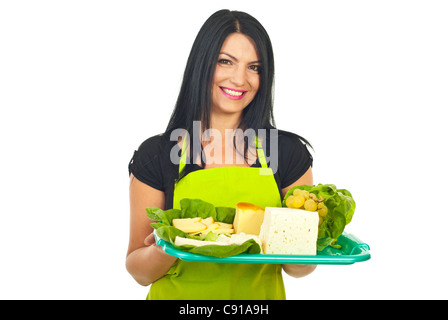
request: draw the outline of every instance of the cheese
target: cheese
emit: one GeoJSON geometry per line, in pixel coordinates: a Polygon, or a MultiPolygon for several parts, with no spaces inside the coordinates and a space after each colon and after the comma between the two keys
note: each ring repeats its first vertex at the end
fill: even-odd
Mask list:
{"type": "Polygon", "coordinates": [[[208,226],[200,222],[202,220],[199,216],[198,218],[194,218],[174,219],[172,221],[172,225],[176,228],[184,232],[189,233],[195,233],[206,230],[208,226]]]}
{"type": "Polygon", "coordinates": [[[213,217],[210,217],[203,219],[200,217],[196,217],[194,218],[178,218],[172,220],[172,225],[176,228],[186,233],[193,234],[201,234],[205,235],[209,232],[212,231],[216,233],[234,233],[233,225],[231,224],[219,222],[214,221],[213,217]]]}
{"type": "Polygon", "coordinates": [[[248,240],[253,239],[259,244],[261,249],[261,242],[258,236],[253,235],[239,234],[232,234],[230,237],[220,234],[216,241],[208,241],[192,239],[176,236],[174,245],[178,246],[185,245],[190,245],[200,247],[198,246],[213,245],[240,245],[248,240]]]}
{"type": "Polygon", "coordinates": [[[299,209],[283,208],[266,207],[264,219],[260,233],[260,239],[262,243],[262,251],[266,254],[306,255],[316,255],[319,217],[318,213],[299,209]]]}
{"type": "Polygon", "coordinates": [[[248,203],[241,202],[236,205],[236,212],[233,224],[235,232],[236,234],[242,233],[255,235],[259,235],[261,225],[263,221],[264,215],[264,211],[261,207],[248,203]]]}
{"type": "Polygon", "coordinates": [[[204,224],[208,227],[211,227],[209,226],[215,223],[215,222],[213,218],[214,217],[209,217],[205,219],[200,220],[202,221],[200,222],[204,224]]]}
{"type": "Polygon", "coordinates": [[[228,242],[224,241],[205,241],[193,239],[185,238],[177,236],[176,236],[174,245],[175,244],[176,246],[189,245],[196,246],[196,247],[208,245],[228,245],[228,242]]]}
{"type": "Polygon", "coordinates": [[[239,234],[232,234],[230,237],[229,241],[231,244],[240,245],[247,241],[248,240],[252,239],[256,241],[255,242],[259,244],[260,248],[262,247],[262,244],[258,236],[257,235],[253,235],[241,233],[239,234]]]}

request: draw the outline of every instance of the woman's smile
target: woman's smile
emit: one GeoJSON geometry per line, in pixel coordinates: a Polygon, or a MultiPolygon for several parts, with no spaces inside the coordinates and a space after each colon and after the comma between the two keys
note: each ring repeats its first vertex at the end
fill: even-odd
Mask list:
{"type": "Polygon", "coordinates": [[[220,88],[224,95],[228,98],[234,100],[238,100],[242,99],[247,92],[248,91],[234,89],[232,88],[224,87],[220,86],[220,88]]]}

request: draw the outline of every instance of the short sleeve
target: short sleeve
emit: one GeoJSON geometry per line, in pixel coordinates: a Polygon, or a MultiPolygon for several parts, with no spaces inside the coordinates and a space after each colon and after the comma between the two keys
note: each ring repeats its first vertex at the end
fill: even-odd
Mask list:
{"type": "Polygon", "coordinates": [[[130,174],[132,173],[138,180],[160,191],[164,191],[165,187],[163,176],[162,163],[161,165],[162,159],[161,158],[162,154],[161,149],[161,136],[154,136],[144,141],[135,152],[129,163],[128,169],[130,174]]]}
{"type": "Polygon", "coordinates": [[[281,187],[284,188],[292,184],[305,174],[305,172],[313,165],[313,158],[305,144],[299,136],[291,133],[279,133],[279,166],[278,170],[281,184],[281,187]]]}

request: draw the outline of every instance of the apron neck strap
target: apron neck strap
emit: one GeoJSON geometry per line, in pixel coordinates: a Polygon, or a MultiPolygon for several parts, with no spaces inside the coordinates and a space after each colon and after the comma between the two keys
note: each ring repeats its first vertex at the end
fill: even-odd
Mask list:
{"type": "Polygon", "coordinates": [[[184,168],[186,164],[187,152],[186,154],[187,137],[189,137],[188,133],[187,135],[183,137],[183,144],[182,148],[180,161],[179,166],[179,176],[180,174],[184,168]]]}
{"type": "MultiPolygon", "coordinates": [[[[257,155],[258,158],[262,168],[268,168],[267,163],[262,145],[259,141],[258,136],[255,136],[255,141],[256,145],[257,155]]],[[[184,135],[181,156],[179,166],[179,174],[181,173],[184,168],[186,164],[187,152],[186,153],[187,140],[184,135]]]]}
{"type": "Polygon", "coordinates": [[[262,145],[259,141],[258,136],[255,136],[255,139],[257,151],[257,155],[262,168],[267,168],[267,163],[262,145]]]}

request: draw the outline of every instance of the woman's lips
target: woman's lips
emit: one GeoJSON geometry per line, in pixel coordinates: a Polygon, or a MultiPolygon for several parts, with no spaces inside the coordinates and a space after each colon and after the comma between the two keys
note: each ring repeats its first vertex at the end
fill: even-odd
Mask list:
{"type": "Polygon", "coordinates": [[[248,91],[234,89],[220,86],[221,87],[219,87],[225,96],[230,99],[235,100],[239,100],[243,98],[247,92],[248,91]]]}

